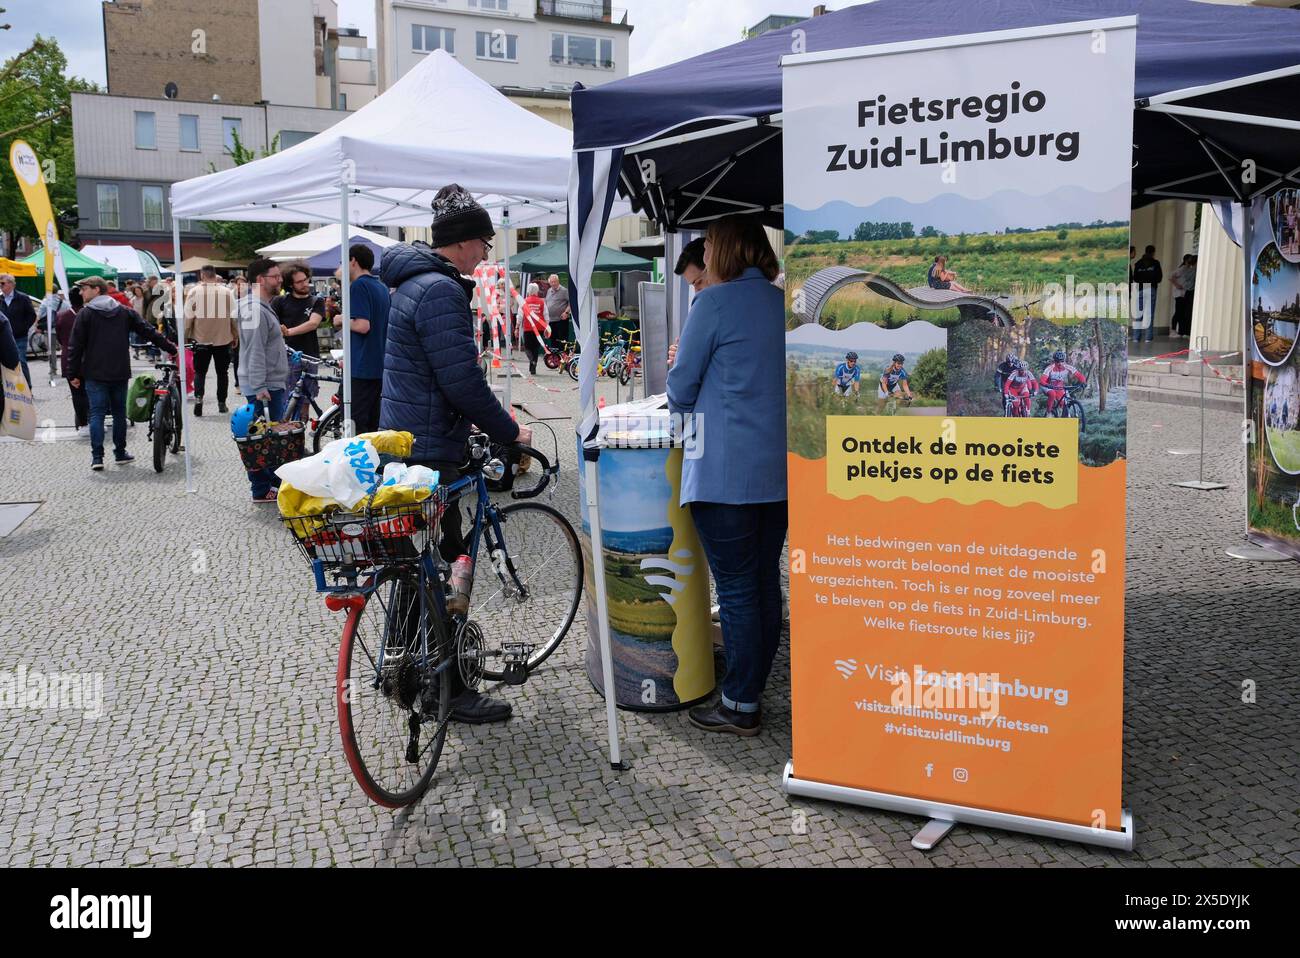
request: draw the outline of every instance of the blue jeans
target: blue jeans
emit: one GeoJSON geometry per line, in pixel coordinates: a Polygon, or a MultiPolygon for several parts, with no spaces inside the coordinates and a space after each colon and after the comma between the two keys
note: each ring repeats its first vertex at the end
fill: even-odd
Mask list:
{"type": "Polygon", "coordinates": [[[1132,341],[1141,342],[1145,336],[1145,342],[1152,342],[1154,338],[1158,289],[1153,285],[1135,285],[1137,305],[1132,324],[1132,341]],[[1145,320],[1147,324],[1144,329],[1142,324],[1145,320]],[[1149,304],[1144,303],[1149,296],[1149,304]]]}
{"type": "Polygon", "coordinates": [[[119,458],[126,453],[127,424],[126,405],[128,385],[126,381],[111,382],[86,380],[84,384],[90,405],[89,427],[92,447],[92,461],[103,462],[105,431],[104,419],[107,414],[113,417],[113,437],[115,456],[119,458]]]}
{"type": "Polygon", "coordinates": [[[780,583],[780,561],[788,523],[787,502],[740,505],[692,502],[691,513],[716,586],[726,657],[726,671],[722,685],[722,704],[735,712],[758,713],[762,694],[778,648],[781,628],[782,599],[780,583]]]}
{"type": "Polygon", "coordinates": [[[15,341],[20,359],[20,364],[29,389],[31,388],[31,377],[27,359],[28,347],[28,336],[15,337],[15,341]]]}
{"type": "MultiPolygon", "coordinates": [[[[255,406],[260,414],[266,414],[271,421],[283,421],[287,397],[286,390],[273,390],[269,392],[270,398],[269,404],[258,400],[255,395],[246,396],[247,402],[255,406]]],[[[262,469],[248,472],[252,495],[256,500],[265,497],[272,488],[279,488],[281,482],[271,469],[262,469]]]]}

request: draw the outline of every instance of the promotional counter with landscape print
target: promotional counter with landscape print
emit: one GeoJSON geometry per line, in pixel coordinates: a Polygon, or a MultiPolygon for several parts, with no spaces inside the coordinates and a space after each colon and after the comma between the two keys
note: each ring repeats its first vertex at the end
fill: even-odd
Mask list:
{"type": "Polygon", "coordinates": [[[1300,358],[1295,347],[1300,327],[1300,190],[1292,186],[1254,200],[1245,233],[1249,280],[1247,292],[1248,339],[1251,356],[1245,367],[1248,419],[1247,537],[1252,544],[1300,560],[1300,358]]]}
{"type": "Polygon", "coordinates": [[[784,170],[788,314],[787,367],[793,756],[784,776],[787,792],[929,816],[917,847],[931,847],[958,821],[1129,850],[1135,831],[1122,802],[1127,290],[1136,19],[1127,17],[792,56],[784,58],[784,170]]]}
{"type": "Polygon", "coordinates": [[[683,458],[695,449],[675,435],[663,395],[601,410],[601,453],[596,470],[601,507],[598,516],[605,583],[607,623],[601,623],[602,608],[594,599],[596,566],[592,559],[592,511],[587,507],[586,476],[579,474],[588,624],[587,673],[597,692],[606,693],[600,644],[601,624],[607,625],[610,641],[615,701],[620,708],[638,711],[669,711],[684,708],[707,697],[715,688],[708,569],[688,507],[679,506],[683,458]]]}

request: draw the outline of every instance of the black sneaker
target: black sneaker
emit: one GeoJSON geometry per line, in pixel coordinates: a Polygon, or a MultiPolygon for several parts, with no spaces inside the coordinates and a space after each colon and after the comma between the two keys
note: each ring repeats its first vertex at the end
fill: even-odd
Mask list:
{"type": "Polygon", "coordinates": [[[202,400],[200,399],[195,401],[194,408],[193,412],[195,417],[201,418],[203,414],[202,409],[202,400]]]}
{"type": "Polygon", "coordinates": [[[453,722],[473,725],[498,723],[508,721],[512,714],[512,707],[507,703],[487,697],[476,691],[467,690],[456,697],[452,702],[450,717],[453,722]]]}
{"type": "Polygon", "coordinates": [[[135,457],[129,453],[124,453],[119,455],[115,453],[115,462],[118,464],[126,464],[135,461],[135,457]]]}
{"type": "Polygon", "coordinates": [[[220,414],[228,414],[228,409],[226,403],[222,402],[218,402],[218,410],[220,414]]]}
{"type": "Polygon", "coordinates": [[[752,737],[758,735],[761,729],[760,713],[742,713],[731,710],[719,701],[715,704],[698,706],[689,711],[688,716],[691,723],[697,727],[706,731],[727,733],[745,737],[752,737]]]}
{"type": "Polygon", "coordinates": [[[92,461],[91,469],[98,472],[104,470],[104,464],[102,459],[96,459],[92,461]]]}

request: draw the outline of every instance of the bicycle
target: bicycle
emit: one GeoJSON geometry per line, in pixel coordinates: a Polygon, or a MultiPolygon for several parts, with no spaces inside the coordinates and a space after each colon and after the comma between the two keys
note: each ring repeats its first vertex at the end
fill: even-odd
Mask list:
{"type": "Polygon", "coordinates": [[[334,360],[321,357],[312,357],[286,347],[292,362],[302,362],[302,372],[287,400],[285,420],[301,422],[312,432],[312,453],[319,453],[324,446],[343,437],[343,411],[341,398],[337,393],[330,399],[331,407],[324,412],[317,403],[315,397],[306,390],[307,381],[342,384],[342,365],[334,360]],[[318,370],[323,366],[333,370],[336,375],[323,374],[318,370]],[[314,364],[318,371],[314,372],[308,370],[308,364],[314,364]]]}
{"type": "Polygon", "coordinates": [[[168,450],[174,455],[180,453],[183,430],[181,420],[182,410],[179,381],[175,374],[179,367],[172,363],[156,363],[155,367],[163,372],[163,377],[154,387],[154,403],[150,419],[149,434],[153,449],[153,467],[158,474],[164,471],[168,450]]]}
{"type": "Polygon", "coordinates": [[[1077,395],[1081,391],[1087,388],[1088,382],[1065,385],[1064,390],[1066,395],[1056,405],[1055,409],[1051,409],[1050,403],[1046,415],[1058,418],[1072,418],[1079,420],[1079,429],[1081,434],[1086,431],[1086,414],[1084,408],[1077,395]]]}
{"type": "MultiPolygon", "coordinates": [[[[891,393],[886,399],[884,405],[884,415],[889,416],[893,416],[897,415],[899,403],[899,398],[897,393],[891,393]]],[[[911,406],[913,400],[912,397],[904,397],[903,401],[907,407],[911,406]]]]}
{"type": "MultiPolygon", "coordinates": [[[[520,687],[562,642],[576,616],[583,584],[583,557],[574,529],[560,513],[548,505],[518,502],[500,508],[489,498],[486,480],[504,475],[504,464],[490,457],[488,437],[475,434],[470,440],[464,476],[421,503],[347,513],[282,518],[309,564],[329,610],[346,612],[336,674],[336,699],[343,749],[351,770],[367,797],[380,806],[396,808],[412,805],[428,789],[444,748],[451,711],[451,668],[456,668],[465,687],[476,690],[485,679],[520,687]],[[442,514],[469,498],[473,521],[465,544],[475,569],[468,615],[449,615],[450,568],[437,551],[442,514]]],[[[559,468],[534,448],[519,445],[514,448],[538,461],[542,475],[533,489],[512,491],[514,500],[535,499],[558,477],[559,468]]]]}
{"type": "Polygon", "coordinates": [[[567,367],[568,363],[577,355],[576,343],[563,342],[557,349],[551,349],[544,340],[540,340],[545,354],[543,360],[548,369],[557,370],[567,367]]]}

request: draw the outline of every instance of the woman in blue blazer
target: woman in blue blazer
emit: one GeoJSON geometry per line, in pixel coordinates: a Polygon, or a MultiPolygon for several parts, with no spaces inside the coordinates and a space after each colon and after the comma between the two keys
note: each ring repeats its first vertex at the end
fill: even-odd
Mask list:
{"type": "Polygon", "coordinates": [[[683,417],[695,434],[684,458],[680,505],[689,506],[717,589],[726,655],[721,701],[690,710],[691,723],[705,730],[752,736],[760,731],[760,699],[779,644],[782,615],[780,562],[787,529],[784,294],[772,284],[780,269],[777,258],[758,219],[733,215],[713,222],[705,241],[705,264],[713,285],[695,297],[667,381],[670,411],[683,417]]]}

